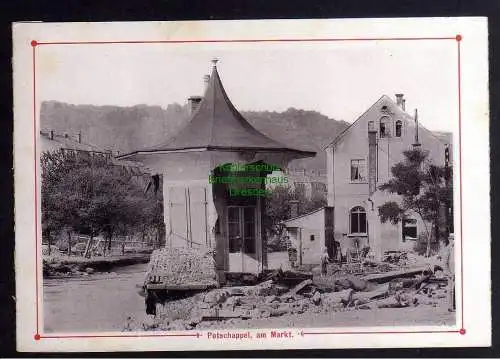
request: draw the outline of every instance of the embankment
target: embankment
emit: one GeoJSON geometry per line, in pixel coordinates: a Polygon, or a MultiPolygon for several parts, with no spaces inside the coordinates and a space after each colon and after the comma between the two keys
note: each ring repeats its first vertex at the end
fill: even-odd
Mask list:
{"type": "Polygon", "coordinates": [[[43,261],[43,277],[53,277],[90,274],[97,272],[107,272],[116,267],[120,267],[125,266],[144,263],[148,263],[150,259],[151,251],[146,251],[138,253],[132,253],[123,255],[115,256],[99,257],[85,258],[73,256],[44,256],[43,261]]]}

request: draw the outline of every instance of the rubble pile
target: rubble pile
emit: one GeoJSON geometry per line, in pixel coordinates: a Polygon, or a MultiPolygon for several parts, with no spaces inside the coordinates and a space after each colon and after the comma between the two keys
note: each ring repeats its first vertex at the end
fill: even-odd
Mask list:
{"type": "Polygon", "coordinates": [[[163,248],[154,251],[151,256],[147,272],[147,277],[156,276],[160,282],[166,283],[169,285],[195,285],[218,286],[217,277],[215,267],[215,262],[210,252],[204,253],[198,251],[190,248],[163,248]]]}
{"type": "MultiPolygon", "coordinates": [[[[393,264],[386,262],[374,262],[367,260],[361,263],[345,263],[341,265],[334,263],[328,265],[327,270],[328,275],[340,276],[353,275],[360,275],[376,273],[382,273],[387,272],[401,268],[401,266],[393,264]]],[[[320,271],[318,268],[317,272],[319,275],[320,271]]]]}
{"type": "Polygon", "coordinates": [[[256,285],[227,287],[210,290],[192,297],[166,303],[163,311],[146,330],[182,330],[210,328],[223,320],[226,324],[234,321],[268,318],[284,316],[289,317],[306,313],[324,313],[357,310],[374,310],[380,308],[403,308],[412,306],[427,305],[437,306],[439,301],[446,297],[446,279],[426,270],[419,271],[414,269],[410,271],[389,272],[371,276],[318,276],[306,275],[290,272],[273,273],[265,280],[256,285]]]}

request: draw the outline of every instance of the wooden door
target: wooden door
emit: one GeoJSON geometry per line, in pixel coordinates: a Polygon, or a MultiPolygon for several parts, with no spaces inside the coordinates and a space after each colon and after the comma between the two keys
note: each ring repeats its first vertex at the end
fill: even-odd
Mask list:
{"type": "Polygon", "coordinates": [[[240,273],[259,273],[259,263],[257,251],[257,211],[255,206],[229,206],[227,209],[227,228],[229,256],[229,272],[240,273]]]}

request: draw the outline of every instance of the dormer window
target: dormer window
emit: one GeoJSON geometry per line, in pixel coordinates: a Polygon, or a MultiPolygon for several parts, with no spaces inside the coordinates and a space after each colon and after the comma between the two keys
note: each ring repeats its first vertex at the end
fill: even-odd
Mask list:
{"type": "Polygon", "coordinates": [[[390,137],[390,118],[386,116],[385,116],[380,119],[379,134],[381,139],[382,138],[390,137]]]}
{"type": "Polygon", "coordinates": [[[395,124],[395,136],[397,137],[401,137],[402,135],[402,122],[401,120],[397,120],[395,124]]]}

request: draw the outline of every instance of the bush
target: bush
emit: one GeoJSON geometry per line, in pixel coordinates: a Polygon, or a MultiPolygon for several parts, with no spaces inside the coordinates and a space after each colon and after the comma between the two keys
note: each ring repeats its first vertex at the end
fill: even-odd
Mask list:
{"type": "Polygon", "coordinates": [[[276,235],[268,237],[268,242],[267,244],[268,252],[279,252],[287,250],[291,245],[291,240],[286,236],[282,234],[278,235],[276,235]]]}

